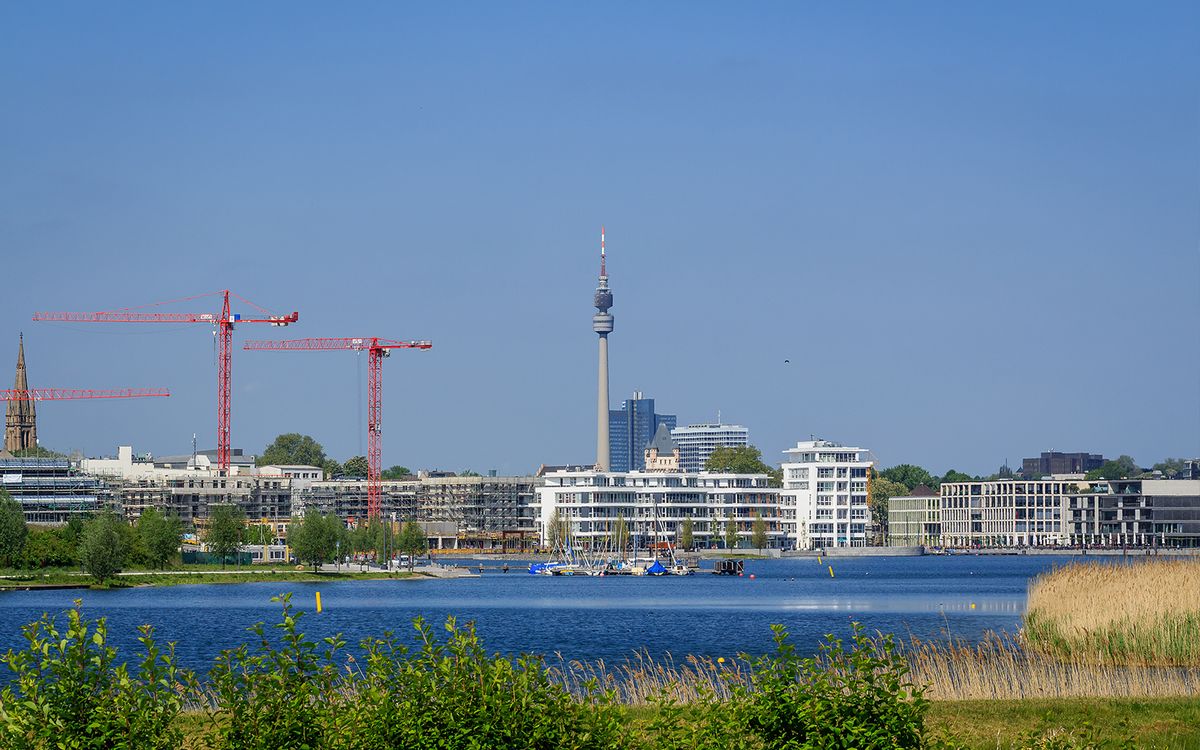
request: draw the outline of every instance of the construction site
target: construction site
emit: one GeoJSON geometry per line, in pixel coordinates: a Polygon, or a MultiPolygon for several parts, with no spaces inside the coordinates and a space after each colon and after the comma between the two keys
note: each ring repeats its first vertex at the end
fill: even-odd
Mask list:
{"type": "Polygon", "coordinates": [[[286,543],[287,523],[308,511],[335,515],[351,527],[374,520],[395,524],[413,520],[425,526],[432,545],[439,548],[520,550],[529,548],[536,537],[529,508],[535,477],[459,476],[443,472],[423,473],[385,482],[382,477],[383,363],[397,349],[429,350],[433,344],[426,340],[401,341],[377,337],[316,338],[246,341],[243,351],[292,353],[341,351],[367,354],[367,476],[328,478],[321,466],[263,466],[232,445],[232,369],[235,329],[244,323],[283,328],[299,322],[299,312],[276,314],[229,290],[118,310],[91,312],[37,312],[33,322],[85,324],[198,324],[212,327],[217,348],[216,449],[179,456],[134,455],[132,446],[122,446],[111,459],[56,456],[39,447],[36,409],[40,402],[104,399],[169,398],[166,388],[101,390],[30,387],[23,334],[19,343],[14,388],[0,392],[7,403],[5,441],[0,461],[4,489],[21,504],[29,524],[60,525],[110,508],[135,521],[148,507],[179,518],[192,530],[202,529],[214,505],[235,505],[249,522],[273,529],[278,543],[286,543]],[[220,308],[209,312],[178,312],[155,309],[189,303],[199,307],[202,299],[220,308]],[[252,311],[245,316],[233,308],[240,302],[252,311]]]}

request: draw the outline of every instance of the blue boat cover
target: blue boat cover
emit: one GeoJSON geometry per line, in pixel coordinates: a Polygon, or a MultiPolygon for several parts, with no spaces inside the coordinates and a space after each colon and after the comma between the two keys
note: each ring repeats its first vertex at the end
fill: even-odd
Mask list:
{"type": "Polygon", "coordinates": [[[668,571],[659,561],[655,560],[646,570],[647,575],[662,575],[668,571]]]}

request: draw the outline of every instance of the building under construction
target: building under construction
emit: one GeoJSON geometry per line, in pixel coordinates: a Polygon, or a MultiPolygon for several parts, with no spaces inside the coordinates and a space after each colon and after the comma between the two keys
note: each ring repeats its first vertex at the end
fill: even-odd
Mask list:
{"type": "MultiPolygon", "coordinates": [[[[456,529],[453,546],[482,549],[502,548],[518,550],[533,544],[536,535],[531,507],[536,477],[460,476],[422,475],[409,479],[382,482],[381,516],[384,520],[413,521],[456,529]]],[[[367,481],[356,479],[319,481],[297,494],[295,505],[297,515],[310,512],[335,515],[352,523],[367,517],[368,501],[367,481]]]]}

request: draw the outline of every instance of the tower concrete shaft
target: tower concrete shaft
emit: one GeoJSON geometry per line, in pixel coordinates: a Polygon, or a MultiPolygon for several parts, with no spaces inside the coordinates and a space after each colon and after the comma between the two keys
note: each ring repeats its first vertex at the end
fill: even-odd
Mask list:
{"type": "MultiPolygon", "coordinates": [[[[4,447],[5,451],[13,452],[37,448],[36,413],[34,400],[30,397],[17,400],[10,400],[7,405],[5,438],[4,447]]],[[[15,391],[29,391],[22,335],[20,339],[14,386],[15,391]]]]}
{"type": "Polygon", "coordinates": [[[599,281],[594,297],[594,305],[598,312],[593,317],[593,329],[599,337],[597,424],[597,441],[596,468],[601,471],[608,471],[610,464],[609,411],[608,344],[608,334],[612,332],[614,317],[608,312],[613,303],[613,294],[608,287],[604,230],[602,226],[601,239],[601,263],[599,281]]]}

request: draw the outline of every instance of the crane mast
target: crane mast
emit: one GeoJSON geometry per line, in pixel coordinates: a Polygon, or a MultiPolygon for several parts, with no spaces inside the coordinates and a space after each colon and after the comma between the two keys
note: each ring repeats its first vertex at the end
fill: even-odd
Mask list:
{"type": "Polygon", "coordinates": [[[328,351],[333,350],[368,351],[368,496],[367,519],[377,518],[381,511],[382,482],[381,477],[382,451],[382,362],[393,349],[417,349],[426,350],[433,347],[429,340],[398,341],[373,337],[353,338],[312,338],[276,341],[246,341],[243,348],[247,350],[272,351],[328,351]]]}

